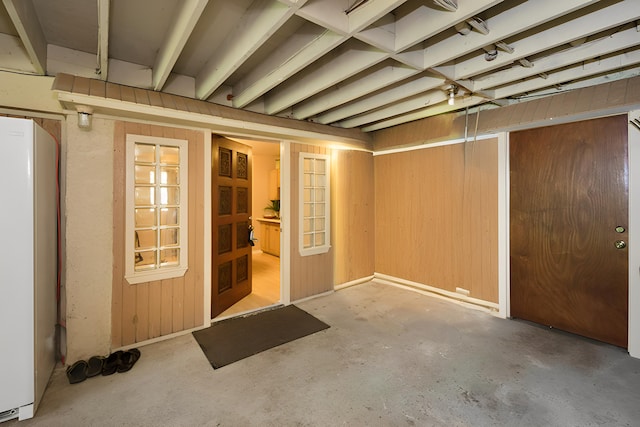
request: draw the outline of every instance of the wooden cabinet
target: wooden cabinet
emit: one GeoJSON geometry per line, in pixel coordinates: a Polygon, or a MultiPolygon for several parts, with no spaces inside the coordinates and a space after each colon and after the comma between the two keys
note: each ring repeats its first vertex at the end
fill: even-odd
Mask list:
{"type": "Polygon", "coordinates": [[[270,171],[269,182],[269,200],[280,200],[280,169],[274,169],[270,171]]]}
{"type": "Polygon", "coordinates": [[[259,237],[262,251],[275,256],[280,256],[280,223],[273,220],[259,220],[261,227],[261,236],[259,237]]]}

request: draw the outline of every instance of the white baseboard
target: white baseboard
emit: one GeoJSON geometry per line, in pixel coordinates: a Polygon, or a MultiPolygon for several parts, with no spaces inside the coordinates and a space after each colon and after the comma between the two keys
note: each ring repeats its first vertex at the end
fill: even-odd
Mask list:
{"type": "Polygon", "coordinates": [[[465,295],[445,290],[435,287],[379,273],[374,273],[374,280],[386,284],[421,293],[421,294],[438,298],[457,303],[469,308],[483,311],[496,316],[500,317],[498,304],[466,296],[465,295]]]}
{"type": "Polygon", "coordinates": [[[366,277],[347,282],[337,285],[334,286],[334,290],[336,291],[368,282],[374,279],[375,275],[371,275],[366,277]]]}
{"type": "Polygon", "coordinates": [[[310,296],[296,300],[291,302],[291,304],[295,304],[300,303],[320,297],[329,295],[335,292],[334,290],[330,290],[325,292],[310,296]]]}

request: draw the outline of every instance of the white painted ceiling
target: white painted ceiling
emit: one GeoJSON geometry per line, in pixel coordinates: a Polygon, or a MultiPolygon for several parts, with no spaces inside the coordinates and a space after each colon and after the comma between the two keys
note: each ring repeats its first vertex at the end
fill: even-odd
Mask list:
{"type": "Polygon", "coordinates": [[[0,9],[0,69],[15,72],[52,75],[62,72],[181,95],[261,113],[338,126],[372,131],[446,112],[478,107],[498,107],[537,97],[633,76],[640,75],[640,0],[269,0],[3,0],[0,9]],[[456,88],[454,106],[447,103],[451,87],[456,88]],[[437,2],[453,4],[448,10],[437,2]]]}

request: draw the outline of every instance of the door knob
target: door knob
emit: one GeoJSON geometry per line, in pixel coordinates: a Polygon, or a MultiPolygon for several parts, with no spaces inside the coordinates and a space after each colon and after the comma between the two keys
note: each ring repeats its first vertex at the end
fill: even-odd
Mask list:
{"type": "Polygon", "coordinates": [[[617,249],[622,249],[626,247],[626,242],[622,240],[617,240],[614,244],[617,249]]]}

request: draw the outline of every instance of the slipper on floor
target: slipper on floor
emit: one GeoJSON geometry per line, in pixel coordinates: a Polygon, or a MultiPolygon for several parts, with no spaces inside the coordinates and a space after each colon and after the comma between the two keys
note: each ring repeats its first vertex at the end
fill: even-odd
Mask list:
{"type": "Polygon", "coordinates": [[[140,357],[141,354],[139,350],[134,348],[123,353],[120,360],[120,363],[117,369],[117,372],[121,373],[129,371],[137,361],[140,357]]]}
{"type": "Polygon", "coordinates": [[[105,358],[100,356],[92,356],[88,361],[87,377],[90,378],[98,375],[102,373],[105,358]]]}
{"type": "Polygon", "coordinates": [[[70,384],[78,383],[84,381],[87,377],[87,372],[88,366],[87,362],[83,360],[79,360],[72,365],[67,368],[66,373],[70,384]]]}
{"type": "Polygon", "coordinates": [[[113,374],[117,371],[123,351],[116,351],[108,356],[103,362],[102,370],[101,372],[104,376],[113,374]]]}

